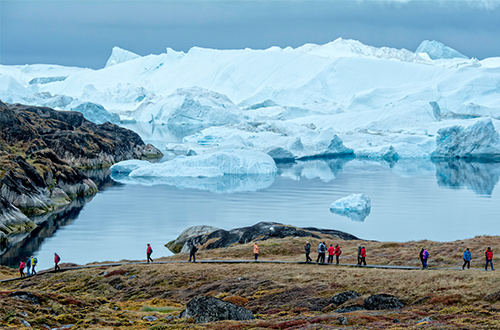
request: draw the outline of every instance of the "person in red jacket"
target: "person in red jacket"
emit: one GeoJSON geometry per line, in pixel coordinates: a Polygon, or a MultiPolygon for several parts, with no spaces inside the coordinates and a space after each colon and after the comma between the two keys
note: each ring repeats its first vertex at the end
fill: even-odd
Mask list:
{"type": "Polygon", "coordinates": [[[338,266],[339,262],[339,258],[342,252],[339,246],[340,245],[336,245],[335,249],[336,263],[338,266]]]}
{"type": "Polygon", "coordinates": [[[363,245],[360,252],[360,256],[361,260],[360,261],[360,265],[362,264],[366,266],[366,249],[363,245]]]}
{"type": "Polygon", "coordinates": [[[494,270],[493,265],[492,258],[493,260],[493,253],[491,249],[491,247],[488,247],[485,253],[486,261],[485,267],[485,271],[487,271],[488,264],[490,264],[492,272],[494,270]]]}
{"type": "Polygon", "coordinates": [[[149,261],[153,262],[153,258],[152,260],[151,255],[153,251],[153,250],[149,243],[147,245],[147,252],[146,250],[147,256],[147,263],[151,262],[149,261]]]}
{"type": "Polygon", "coordinates": [[[54,253],[54,260],[55,266],[54,270],[56,271],[61,269],[60,268],[58,264],[60,262],[60,258],[58,254],[56,253],[54,253]]]}
{"type": "Polygon", "coordinates": [[[331,244],[329,248],[328,249],[328,258],[327,263],[333,263],[333,258],[335,249],[332,244],[331,244]]]}
{"type": "Polygon", "coordinates": [[[20,263],[19,272],[20,270],[20,275],[21,277],[25,276],[24,272],[25,266],[25,262],[21,260],[20,263]]]}

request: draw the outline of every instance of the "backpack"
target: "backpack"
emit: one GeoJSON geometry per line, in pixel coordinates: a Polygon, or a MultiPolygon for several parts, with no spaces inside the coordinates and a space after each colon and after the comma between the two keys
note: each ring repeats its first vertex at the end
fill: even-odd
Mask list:
{"type": "Polygon", "coordinates": [[[33,265],[36,265],[37,263],[37,258],[35,258],[37,257],[33,258],[33,265]]]}
{"type": "Polygon", "coordinates": [[[429,255],[429,253],[426,249],[424,252],[424,259],[428,259],[429,255]]]}
{"type": "Polygon", "coordinates": [[[320,248],[320,252],[326,252],[326,248],[324,244],[321,244],[320,248]]]}

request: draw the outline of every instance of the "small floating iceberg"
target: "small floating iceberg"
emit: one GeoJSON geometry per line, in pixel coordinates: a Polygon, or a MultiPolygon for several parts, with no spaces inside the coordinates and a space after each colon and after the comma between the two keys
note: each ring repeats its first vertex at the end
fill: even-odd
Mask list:
{"type": "Polygon", "coordinates": [[[351,219],[357,221],[363,221],[370,214],[371,208],[371,201],[369,197],[362,193],[358,194],[352,194],[343,198],[337,200],[331,204],[330,209],[331,212],[337,214],[349,217],[351,219]]]}

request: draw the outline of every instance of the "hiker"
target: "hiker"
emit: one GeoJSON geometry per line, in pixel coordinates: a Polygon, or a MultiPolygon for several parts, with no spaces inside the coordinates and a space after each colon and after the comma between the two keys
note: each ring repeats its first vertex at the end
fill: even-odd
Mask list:
{"type": "Polygon", "coordinates": [[[425,268],[425,266],[423,258],[424,249],[423,247],[419,253],[419,258],[422,264],[422,268],[425,268]]]}
{"type": "Polygon", "coordinates": [[[25,267],[27,272],[26,273],[27,276],[30,276],[31,261],[31,257],[30,257],[26,260],[25,265],[25,267]]]}
{"type": "Polygon", "coordinates": [[[329,248],[328,249],[328,259],[327,263],[333,263],[333,258],[335,249],[332,244],[331,244],[329,248]]]}
{"type": "Polygon", "coordinates": [[[36,275],[37,274],[35,268],[37,264],[37,258],[32,256],[31,257],[31,262],[32,272],[31,270],[32,275],[36,275]]]}
{"type": "Polygon", "coordinates": [[[339,258],[342,252],[339,246],[340,245],[336,245],[335,249],[336,263],[338,266],[339,262],[339,258]]]}
{"type": "Polygon", "coordinates": [[[466,248],[466,249],[463,254],[464,263],[462,267],[462,270],[466,269],[465,268],[466,265],[468,269],[470,269],[471,253],[469,249],[470,248],[466,248]]]}
{"type": "Polygon", "coordinates": [[[325,259],[326,247],[325,242],[320,242],[318,246],[318,252],[317,263],[325,263],[325,259]]]}
{"type": "Polygon", "coordinates": [[[360,244],[358,244],[358,250],[357,261],[357,265],[361,265],[361,250],[362,248],[360,244]]]}
{"type": "Polygon", "coordinates": [[[24,272],[25,266],[25,262],[21,260],[20,263],[19,272],[20,270],[20,275],[21,277],[25,276],[24,272]]]}
{"type": "Polygon", "coordinates": [[[151,262],[149,261],[153,262],[153,258],[152,260],[151,255],[153,252],[153,250],[149,243],[147,245],[147,252],[146,250],[147,258],[147,263],[151,262]]]}
{"type": "Polygon", "coordinates": [[[490,264],[492,272],[493,270],[494,272],[493,263],[493,253],[491,249],[491,247],[488,247],[485,253],[486,261],[485,267],[485,271],[487,271],[488,264],[490,264]]]}
{"type": "Polygon", "coordinates": [[[422,259],[423,269],[426,269],[428,267],[428,263],[429,253],[424,247],[424,251],[422,253],[422,259]]]}
{"type": "Polygon", "coordinates": [[[190,252],[189,261],[190,263],[192,258],[194,263],[195,261],[196,263],[196,260],[195,254],[198,250],[198,249],[194,243],[192,245],[191,243],[190,252]]]}
{"type": "Polygon", "coordinates": [[[306,262],[307,263],[311,262],[312,260],[310,257],[310,252],[311,246],[309,242],[310,241],[306,241],[306,245],[304,246],[305,250],[306,262]]]}
{"type": "Polygon", "coordinates": [[[366,266],[366,248],[363,246],[362,245],[360,252],[360,261],[359,265],[364,264],[362,265],[366,266]]]}
{"type": "Polygon", "coordinates": [[[253,247],[254,257],[256,262],[258,259],[259,251],[259,247],[257,243],[258,242],[255,242],[253,247]]]}
{"type": "Polygon", "coordinates": [[[60,261],[61,260],[58,254],[56,253],[54,253],[54,261],[55,265],[54,269],[55,271],[60,270],[60,268],[58,264],[60,261]]]}

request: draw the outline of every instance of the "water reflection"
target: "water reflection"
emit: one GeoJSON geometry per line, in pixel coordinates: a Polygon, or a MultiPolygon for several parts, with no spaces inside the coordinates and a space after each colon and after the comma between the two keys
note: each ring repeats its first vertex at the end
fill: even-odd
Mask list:
{"type": "Polygon", "coordinates": [[[173,186],[180,189],[193,189],[214,192],[212,193],[226,194],[240,192],[251,192],[269,188],[274,182],[275,178],[275,174],[247,175],[228,175],[213,177],[129,177],[128,174],[118,173],[112,173],[111,177],[116,181],[126,184],[139,184],[148,186],[159,185],[166,185],[173,186]]]}
{"type": "Polygon", "coordinates": [[[480,195],[490,196],[499,180],[500,176],[500,163],[489,163],[471,162],[464,160],[455,160],[451,161],[439,162],[435,164],[436,168],[436,174],[438,185],[455,189],[467,188],[480,195]]]}
{"type": "Polygon", "coordinates": [[[341,173],[344,166],[350,161],[354,159],[354,157],[342,157],[344,158],[328,159],[322,160],[318,159],[305,161],[301,161],[290,163],[278,164],[278,173],[280,176],[289,178],[295,180],[300,180],[302,177],[310,180],[317,178],[324,182],[328,182],[332,181],[341,173]]]}
{"type": "Polygon", "coordinates": [[[0,256],[0,264],[14,267],[19,265],[20,260],[25,260],[39,250],[45,239],[52,237],[59,228],[67,225],[77,218],[86,203],[92,200],[92,196],[87,198],[79,199],[74,200],[69,204],[63,208],[51,213],[42,216],[30,217],[38,226],[32,232],[28,233],[9,236],[9,249],[0,256]]]}

